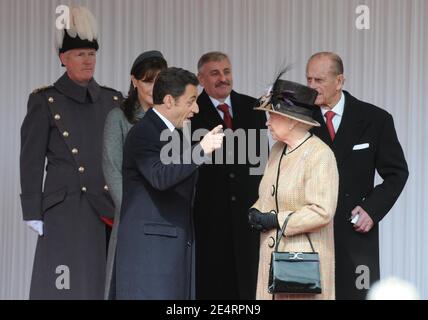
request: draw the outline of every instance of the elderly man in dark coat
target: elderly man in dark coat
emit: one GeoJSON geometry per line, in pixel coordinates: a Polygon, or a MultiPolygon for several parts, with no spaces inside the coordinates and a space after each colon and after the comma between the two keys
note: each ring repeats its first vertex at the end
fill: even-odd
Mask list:
{"type": "Polygon", "coordinates": [[[106,253],[106,227],[103,221],[113,216],[114,207],[105,184],[101,166],[102,143],[103,129],[106,116],[113,107],[119,105],[121,94],[115,90],[99,86],[93,78],[98,46],[94,17],[86,8],[78,7],[71,10],[72,21],[82,25],[72,24],[71,29],[61,33],[57,44],[61,61],[66,68],[66,72],[54,85],[36,90],[29,96],[28,111],[21,128],[21,146],[20,165],[23,217],[27,224],[39,234],[35,256],[30,294],[30,299],[103,299],[106,253]],[[43,189],[44,168],[47,158],[46,175],[43,189]]]}
{"type": "Polygon", "coordinates": [[[191,148],[189,140],[185,141],[181,129],[199,110],[196,102],[198,81],[195,75],[183,69],[170,68],[160,73],[154,85],[153,94],[154,107],[147,111],[143,119],[130,130],[125,143],[123,165],[123,197],[117,244],[116,273],[116,299],[194,299],[194,236],[192,212],[194,192],[198,167],[203,162],[201,157],[221,147],[223,136],[220,125],[214,128],[200,143],[191,148]],[[164,153],[171,145],[171,159],[167,158],[168,153],[164,153]],[[190,157],[186,158],[186,154],[200,155],[200,157],[190,157]],[[165,142],[164,136],[173,140],[165,142]]]}
{"type": "Polygon", "coordinates": [[[379,223],[391,209],[403,189],[408,177],[408,169],[404,154],[396,133],[392,116],[382,109],[357,99],[342,89],[344,82],[342,59],[336,54],[329,52],[321,52],[313,55],[309,60],[307,66],[307,84],[318,91],[318,96],[315,102],[321,108],[315,112],[315,118],[322,126],[311,130],[332,148],[336,158],[339,172],[339,195],[337,208],[334,220],[336,271],[336,299],[365,299],[369,286],[380,279],[379,254],[379,223]],[[379,185],[374,185],[376,170],[383,180],[379,185]]]}

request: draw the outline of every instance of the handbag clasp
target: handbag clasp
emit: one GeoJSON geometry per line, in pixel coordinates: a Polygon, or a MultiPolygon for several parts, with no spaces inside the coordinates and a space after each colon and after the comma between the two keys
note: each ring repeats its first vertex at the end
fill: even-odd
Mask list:
{"type": "Polygon", "coordinates": [[[303,260],[303,256],[302,258],[303,253],[301,252],[290,252],[290,256],[289,259],[292,260],[303,260]]]}

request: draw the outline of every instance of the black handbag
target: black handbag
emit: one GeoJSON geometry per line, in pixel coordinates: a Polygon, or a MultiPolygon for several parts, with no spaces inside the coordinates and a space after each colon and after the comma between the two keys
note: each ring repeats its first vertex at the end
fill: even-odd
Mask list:
{"type": "Polygon", "coordinates": [[[310,243],[313,252],[278,252],[278,246],[286,227],[288,220],[293,213],[287,216],[280,234],[278,235],[275,249],[271,255],[271,262],[270,266],[268,290],[270,294],[279,293],[299,294],[310,293],[322,293],[321,287],[319,263],[319,256],[317,252],[315,252],[311,241],[308,234],[306,234],[310,243]]]}
{"type": "MultiPolygon", "coordinates": [[[[308,234],[305,234],[311,246],[312,252],[278,252],[279,244],[284,234],[288,222],[293,212],[292,212],[285,219],[281,232],[277,233],[276,245],[274,250],[271,255],[271,261],[269,273],[268,292],[272,294],[278,293],[299,294],[318,294],[322,292],[321,287],[319,260],[319,255],[314,249],[312,243],[308,234]]],[[[279,211],[277,197],[280,163],[285,152],[285,148],[278,166],[278,173],[275,193],[276,207],[278,213],[279,211]]]]}

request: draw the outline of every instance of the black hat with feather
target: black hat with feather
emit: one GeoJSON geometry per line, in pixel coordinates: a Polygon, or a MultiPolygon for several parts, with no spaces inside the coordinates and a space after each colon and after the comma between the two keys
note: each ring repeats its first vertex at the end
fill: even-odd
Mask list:
{"type": "Polygon", "coordinates": [[[309,125],[317,127],[321,125],[313,118],[313,112],[318,108],[314,103],[319,93],[315,90],[299,83],[280,79],[288,69],[287,67],[285,70],[281,72],[268,92],[258,100],[255,110],[266,111],[282,115],[309,125]]]}

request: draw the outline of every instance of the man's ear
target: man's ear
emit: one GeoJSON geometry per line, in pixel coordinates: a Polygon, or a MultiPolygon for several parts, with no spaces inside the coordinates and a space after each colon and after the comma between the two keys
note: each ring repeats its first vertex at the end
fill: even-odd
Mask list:
{"type": "Polygon", "coordinates": [[[345,81],[344,75],[343,74],[339,74],[341,75],[338,75],[336,79],[337,79],[337,89],[340,90],[343,88],[345,81]]]}
{"type": "Polygon", "coordinates": [[[59,57],[62,64],[62,65],[66,66],[67,58],[67,53],[60,53],[59,57]]]}
{"type": "Polygon", "coordinates": [[[171,109],[174,105],[175,104],[175,100],[173,96],[169,94],[165,95],[163,99],[163,104],[168,108],[166,109],[171,109]]]}

